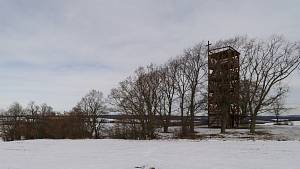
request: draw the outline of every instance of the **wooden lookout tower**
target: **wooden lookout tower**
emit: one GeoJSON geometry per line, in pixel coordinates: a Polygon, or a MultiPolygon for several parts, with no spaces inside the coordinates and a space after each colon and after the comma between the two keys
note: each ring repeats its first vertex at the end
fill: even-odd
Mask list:
{"type": "Polygon", "coordinates": [[[233,48],[229,46],[209,50],[209,43],[208,46],[208,127],[221,127],[221,124],[226,125],[226,128],[233,128],[238,127],[240,122],[239,99],[239,91],[240,87],[239,82],[239,59],[240,53],[233,48]]]}

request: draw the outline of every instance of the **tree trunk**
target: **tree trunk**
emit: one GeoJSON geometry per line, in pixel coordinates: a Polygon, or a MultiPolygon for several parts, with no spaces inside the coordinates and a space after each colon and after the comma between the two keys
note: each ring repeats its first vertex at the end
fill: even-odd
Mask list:
{"type": "Polygon", "coordinates": [[[168,133],[169,121],[169,117],[170,116],[166,115],[163,129],[164,131],[164,133],[168,133]]]}
{"type": "Polygon", "coordinates": [[[228,114],[227,111],[223,111],[222,115],[221,128],[221,132],[223,135],[226,131],[227,119],[228,119],[227,114],[228,114]]]}
{"type": "Polygon", "coordinates": [[[195,93],[193,91],[191,95],[190,111],[190,118],[191,116],[190,121],[190,132],[193,133],[194,133],[194,113],[195,109],[194,102],[195,93]]]}
{"type": "Polygon", "coordinates": [[[91,132],[92,138],[98,139],[98,135],[96,127],[97,127],[96,124],[97,126],[96,121],[96,117],[93,117],[92,124],[92,134],[91,132]],[[94,133],[94,137],[93,135],[94,133]]]}
{"type": "Polygon", "coordinates": [[[185,130],[186,130],[185,126],[185,122],[183,121],[185,121],[183,113],[183,111],[181,111],[181,123],[182,133],[185,134],[185,130]]]}
{"type": "Polygon", "coordinates": [[[165,124],[163,128],[163,132],[166,133],[168,133],[168,125],[165,124]]]}
{"type": "Polygon", "coordinates": [[[170,125],[170,120],[172,108],[172,102],[173,101],[169,102],[168,113],[166,116],[164,130],[165,133],[168,133],[168,128],[170,125]]]}
{"type": "Polygon", "coordinates": [[[255,134],[256,122],[256,115],[252,115],[251,118],[250,131],[251,134],[255,134]]]}
{"type": "Polygon", "coordinates": [[[181,123],[182,127],[181,125],[182,129],[182,134],[185,135],[186,133],[186,127],[185,120],[186,122],[184,115],[183,100],[183,98],[180,104],[181,112],[181,123]]]}

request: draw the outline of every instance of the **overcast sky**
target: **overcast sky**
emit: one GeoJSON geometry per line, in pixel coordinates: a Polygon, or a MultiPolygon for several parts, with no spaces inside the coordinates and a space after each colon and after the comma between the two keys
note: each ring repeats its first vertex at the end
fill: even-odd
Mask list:
{"type": "MultiPolygon", "coordinates": [[[[6,109],[12,102],[18,101],[24,105],[33,100],[39,103],[45,102],[60,111],[71,109],[90,89],[102,90],[107,96],[111,88],[116,87],[119,81],[130,75],[139,65],[146,65],[152,62],[158,64],[163,63],[170,58],[182,53],[184,48],[191,47],[197,42],[209,40],[213,42],[219,39],[229,38],[238,35],[248,35],[252,37],[266,38],[273,34],[281,34],[291,41],[300,40],[300,1],[276,0],[267,1],[259,0],[251,0],[247,1],[233,0],[220,1],[208,0],[204,1],[198,0],[123,0],[117,1],[109,0],[0,0],[0,108],[6,109]]],[[[300,105],[300,76],[295,74],[290,82],[290,94],[287,101],[289,105],[295,106],[300,105]]]]}

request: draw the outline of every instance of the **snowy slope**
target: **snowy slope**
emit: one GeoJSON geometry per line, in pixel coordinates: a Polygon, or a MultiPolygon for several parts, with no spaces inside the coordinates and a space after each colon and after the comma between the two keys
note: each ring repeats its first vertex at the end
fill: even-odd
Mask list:
{"type": "Polygon", "coordinates": [[[155,169],[281,169],[285,168],[292,169],[300,169],[300,141],[203,141],[181,140],[161,140],[143,141],[121,140],[38,140],[10,142],[0,142],[0,169],[133,169],[136,167],[141,167],[147,169],[151,167],[155,167],[155,169]]]}

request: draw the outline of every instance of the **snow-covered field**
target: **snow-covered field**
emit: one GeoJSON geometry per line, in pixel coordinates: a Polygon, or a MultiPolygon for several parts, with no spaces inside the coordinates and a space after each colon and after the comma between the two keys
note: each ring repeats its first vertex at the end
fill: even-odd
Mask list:
{"type": "Polygon", "coordinates": [[[228,129],[225,135],[220,135],[220,129],[213,129],[205,127],[200,127],[196,128],[200,137],[196,140],[183,140],[169,139],[172,134],[168,134],[161,140],[137,141],[139,140],[114,140],[110,139],[94,140],[36,140],[5,142],[0,141],[0,169],[135,169],[139,168],[146,169],[237,169],[300,169],[300,125],[288,126],[282,126],[266,124],[257,126],[258,135],[251,135],[247,129],[228,129]],[[276,141],[278,140],[289,140],[287,141],[276,141]]]}
{"type": "Polygon", "coordinates": [[[141,168],[148,169],[152,167],[156,169],[300,169],[300,141],[231,141],[209,140],[153,140],[149,141],[119,140],[104,139],[102,140],[39,140],[6,142],[0,142],[0,169],[128,169],[141,168]]]}

